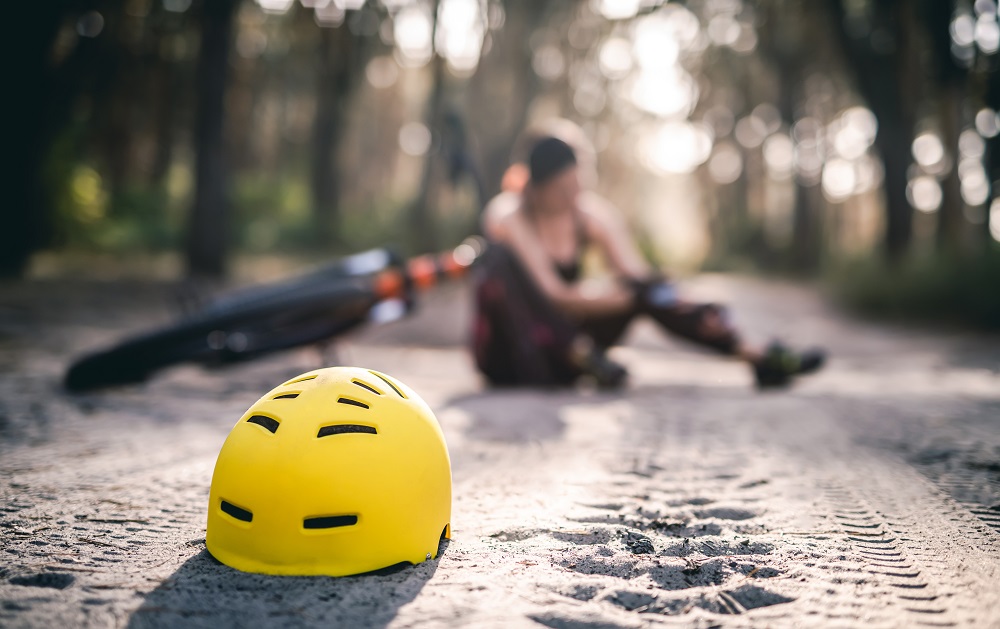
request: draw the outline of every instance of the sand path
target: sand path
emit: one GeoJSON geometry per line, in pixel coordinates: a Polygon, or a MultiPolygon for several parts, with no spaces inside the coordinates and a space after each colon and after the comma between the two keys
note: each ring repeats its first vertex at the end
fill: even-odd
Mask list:
{"type": "Polygon", "coordinates": [[[744,368],[663,339],[650,325],[637,325],[618,354],[635,376],[623,394],[483,390],[461,346],[469,308],[460,290],[441,291],[413,319],[365,332],[340,346],[337,360],[387,371],[419,391],[438,413],[452,451],[455,488],[453,538],[440,559],[389,575],[348,578],[277,578],[240,574],[214,562],[204,550],[204,509],[215,455],[233,422],[264,390],[325,360],[307,349],[218,373],[183,366],[146,385],[90,396],[66,397],[55,385],[65,357],[162,316],[162,287],[37,284],[0,287],[0,588],[1,626],[303,626],[645,627],[924,626],[1000,627],[1000,338],[901,330],[839,316],[811,290],[784,284],[708,276],[687,285],[692,294],[733,303],[736,319],[753,339],[777,332],[791,342],[823,342],[835,353],[828,370],[788,392],[757,394],[744,368]]]}

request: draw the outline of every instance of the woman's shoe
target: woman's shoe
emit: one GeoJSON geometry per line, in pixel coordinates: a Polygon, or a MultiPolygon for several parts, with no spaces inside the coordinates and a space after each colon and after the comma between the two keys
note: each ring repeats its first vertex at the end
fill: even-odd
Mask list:
{"type": "Polygon", "coordinates": [[[603,351],[595,349],[588,356],[582,366],[583,373],[593,378],[598,388],[602,390],[614,390],[623,387],[627,381],[628,373],[625,367],[609,359],[603,351]]]}
{"type": "Polygon", "coordinates": [[[826,358],[825,350],[815,348],[799,352],[790,349],[778,342],[773,342],[767,349],[764,355],[753,364],[756,385],[760,389],[783,387],[788,386],[795,376],[813,373],[822,367],[826,358]]]}

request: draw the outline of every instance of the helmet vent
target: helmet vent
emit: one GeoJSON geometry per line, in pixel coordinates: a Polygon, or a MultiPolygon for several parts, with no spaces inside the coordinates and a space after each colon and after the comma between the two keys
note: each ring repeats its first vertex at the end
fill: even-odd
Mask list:
{"type": "Polygon", "coordinates": [[[368,372],[377,377],[388,385],[396,394],[405,399],[406,397],[389,379],[378,373],[373,371],[368,372]]]}
{"type": "Polygon", "coordinates": [[[220,506],[220,509],[225,513],[238,520],[246,522],[252,522],[253,515],[251,511],[238,507],[222,499],[220,506]]]}
{"type": "Polygon", "coordinates": [[[317,378],[317,374],[312,374],[314,375],[310,375],[292,380],[281,386],[286,386],[310,380],[317,378]]]}
{"type": "Polygon", "coordinates": [[[338,400],[338,403],[356,406],[361,407],[359,408],[370,409],[369,405],[359,401],[344,397],[340,397],[338,400]]]}
{"type": "Polygon", "coordinates": [[[370,426],[351,424],[341,424],[337,425],[322,426],[317,433],[317,438],[333,435],[354,433],[373,434],[377,434],[376,428],[370,426]]]}
{"type": "Polygon", "coordinates": [[[357,380],[352,380],[352,383],[373,393],[377,395],[382,395],[382,393],[373,387],[361,381],[357,380]]]}
{"type": "Polygon", "coordinates": [[[357,525],[358,517],[355,515],[339,515],[337,516],[326,516],[307,518],[303,519],[303,527],[306,529],[326,529],[357,525]]]}
{"type": "Polygon", "coordinates": [[[247,423],[251,423],[259,425],[263,427],[272,433],[276,433],[279,426],[279,422],[273,418],[261,415],[255,415],[247,419],[247,423]]]}
{"type": "Polygon", "coordinates": [[[288,393],[284,394],[278,395],[272,398],[273,400],[286,399],[293,399],[298,397],[300,393],[288,393]]]}

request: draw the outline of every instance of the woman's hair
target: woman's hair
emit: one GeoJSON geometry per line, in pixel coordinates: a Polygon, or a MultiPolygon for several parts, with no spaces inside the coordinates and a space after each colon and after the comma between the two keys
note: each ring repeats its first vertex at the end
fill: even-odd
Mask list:
{"type": "Polygon", "coordinates": [[[522,193],[531,179],[528,163],[532,149],[541,141],[551,137],[560,139],[572,148],[584,187],[592,187],[596,182],[596,153],[593,145],[582,128],[569,120],[560,118],[550,118],[538,124],[533,124],[522,132],[515,141],[511,154],[511,164],[502,175],[501,188],[504,192],[522,193]]]}
{"type": "Polygon", "coordinates": [[[533,185],[538,185],[543,183],[577,163],[576,156],[569,144],[555,137],[546,137],[535,143],[529,155],[528,164],[530,175],[530,180],[533,185]]]}

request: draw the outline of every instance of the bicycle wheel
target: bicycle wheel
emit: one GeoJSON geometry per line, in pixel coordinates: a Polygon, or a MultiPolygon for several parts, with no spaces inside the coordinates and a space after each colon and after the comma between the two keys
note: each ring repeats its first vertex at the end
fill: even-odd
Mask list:
{"type": "Polygon", "coordinates": [[[363,323],[377,296],[365,278],[352,277],[318,286],[297,286],[295,291],[275,291],[264,298],[260,295],[241,303],[229,302],[225,308],[212,308],[188,320],[129,339],[111,348],[85,356],[71,365],[64,378],[64,387],[70,391],[81,392],[110,386],[142,382],[159,369],[183,362],[222,364],[247,360],[267,353],[324,340],[345,332],[363,323]]]}
{"type": "Polygon", "coordinates": [[[146,334],[125,341],[109,349],[87,355],[73,363],[67,371],[64,380],[64,387],[71,391],[80,392],[110,386],[142,382],[158,369],[188,360],[192,360],[209,351],[208,336],[203,330],[194,330],[183,325],[146,334]]]}

